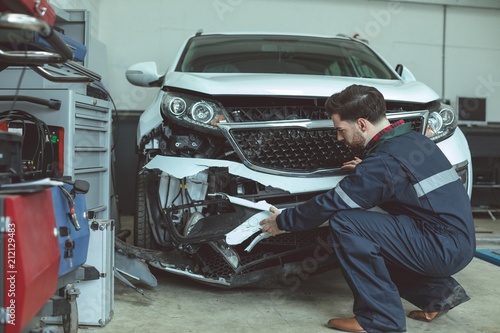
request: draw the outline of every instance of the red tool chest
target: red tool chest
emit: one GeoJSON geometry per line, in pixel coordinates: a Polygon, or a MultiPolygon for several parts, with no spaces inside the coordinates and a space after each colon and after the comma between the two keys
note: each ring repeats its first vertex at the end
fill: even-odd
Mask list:
{"type": "Polygon", "coordinates": [[[8,322],[4,324],[4,332],[9,333],[18,332],[25,327],[56,291],[58,276],[60,254],[56,231],[56,223],[53,210],[52,195],[50,189],[46,189],[37,192],[12,195],[0,195],[0,209],[2,249],[3,255],[0,275],[2,279],[1,307],[8,322]]]}

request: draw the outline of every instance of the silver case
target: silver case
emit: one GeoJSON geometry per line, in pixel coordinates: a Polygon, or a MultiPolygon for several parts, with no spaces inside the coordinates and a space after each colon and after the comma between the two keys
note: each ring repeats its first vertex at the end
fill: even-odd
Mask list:
{"type": "Polygon", "coordinates": [[[91,226],[88,255],[86,264],[93,266],[99,271],[101,277],[97,280],[82,281],[78,281],[73,285],[80,290],[80,294],[77,298],[78,312],[78,319],[79,325],[89,325],[104,326],[112,319],[114,311],[114,245],[115,229],[113,220],[94,220],[90,222],[91,226]]]}

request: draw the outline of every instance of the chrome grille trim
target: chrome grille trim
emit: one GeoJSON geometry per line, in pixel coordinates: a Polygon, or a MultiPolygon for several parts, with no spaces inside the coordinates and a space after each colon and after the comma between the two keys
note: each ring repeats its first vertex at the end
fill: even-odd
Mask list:
{"type": "MultiPolygon", "coordinates": [[[[265,122],[257,122],[219,123],[218,125],[244,165],[253,170],[266,173],[285,176],[302,177],[323,176],[327,174],[341,174],[340,165],[354,156],[344,144],[337,141],[336,131],[331,120],[309,120],[289,120],[265,122]],[[294,165],[301,165],[304,167],[298,167],[294,165]],[[333,152],[334,154],[325,155],[333,152]]],[[[419,131],[424,135],[429,113],[428,109],[419,111],[388,113],[387,118],[391,121],[402,119],[420,124],[419,131]]]]}

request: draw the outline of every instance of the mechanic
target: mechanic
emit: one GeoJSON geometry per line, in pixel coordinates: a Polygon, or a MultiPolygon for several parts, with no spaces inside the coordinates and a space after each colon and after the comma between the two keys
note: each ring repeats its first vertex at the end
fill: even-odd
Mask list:
{"type": "Polygon", "coordinates": [[[354,295],[353,317],[328,320],[328,327],[349,332],[406,332],[406,322],[401,297],[420,308],[409,313],[410,318],[429,322],[469,299],[461,285],[451,276],[464,268],[472,260],[475,249],[474,224],[468,195],[457,173],[440,149],[426,136],[411,130],[411,124],[400,121],[391,124],[385,116],[386,110],[384,96],[373,87],[353,85],[333,95],[326,101],[326,110],[337,129],[338,140],[344,141],[355,152],[363,150],[363,158],[344,166],[352,171],[334,188],[295,207],[281,211],[271,207],[273,215],[261,222],[262,230],[274,236],[287,231],[299,231],[315,228],[329,220],[334,248],[346,280],[354,295]]]}

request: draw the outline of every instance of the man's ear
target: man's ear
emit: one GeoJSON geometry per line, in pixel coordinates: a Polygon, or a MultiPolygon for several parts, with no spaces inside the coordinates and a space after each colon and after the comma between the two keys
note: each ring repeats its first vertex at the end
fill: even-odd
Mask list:
{"type": "Polygon", "coordinates": [[[368,128],[367,119],[362,118],[358,118],[357,120],[358,126],[362,132],[365,132],[367,129],[368,128]]]}

